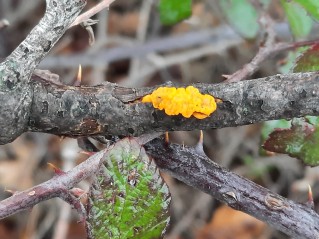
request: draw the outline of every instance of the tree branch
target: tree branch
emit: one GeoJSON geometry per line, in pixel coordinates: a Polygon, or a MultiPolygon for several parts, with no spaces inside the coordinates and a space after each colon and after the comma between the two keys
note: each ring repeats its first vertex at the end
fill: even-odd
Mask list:
{"type": "MultiPolygon", "coordinates": [[[[173,144],[169,144],[161,139],[156,139],[144,145],[147,152],[153,158],[160,169],[171,174],[174,177],[206,193],[236,209],[247,213],[263,221],[268,223],[275,228],[295,238],[306,239],[313,239],[318,238],[319,232],[319,215],[309,207],[304,204],[300,204],[284,198],[256,184],[249,180],[237,175],[218,165],[204,155],[202,151],[195,148],[173,144]]],[[[57,175],[50,180],[23,192],[19,192],[8,198],[0,202],[0,219],[23,210],[31,208],[38,203],[55,197],[59,197],[70,202],[80,212],[80,207],[79,202],[73,197],[70,191],[77,183],[97,172],[101,160],[108,152],[108,148],[95,154],[81,164],[64,174],[57,175]]],[[[154,135],[139,139],[139,143],[145,143],[155,136],[154,135]]]]}
{"type": "Polygon", "coordinates": [[[296,73],[298,74],[279,75],[247,81],[229,84],[194,84],[201,92],[210,94],[222,100],[218,105],[217,110],[208,118],[201,120],[194,118],[185,118],[181,116],[168,116],[162,111],[153,108],[151,104],[141,103],[138,99],[158,87],[137,89],[120,87],[111,83],[102,86],[90,87],[59,86],[38,80],[31,82],[34,96],[29,119],[28,130],[38,132],[43,132],[74,137],[78,136],[109,135],[132,135],[137,136],[145,133],[184,130],[219,128],[236,126],[276,119],[298,117],[309,115],[318,115],[319,111],[318,99],[319,95],[319,78],[317,73],[296,73]]]}
{"type": "Polygon", "coordinates": [[[41,202],[53,198],[58,197],[62,199],[65,199],[69,197],[72,197],[70,191],[76,184],[97,172],[100,161],[107,152],[108,148],[95,154],[85,161],[66,173],[58,174],[51,179],[47,181],[29,189],[21,192],[16,192],[10,197],[0,202],[0,219],[7,217],[23,210],[29,209],[41,202]]]}
{"type": "Polygon", "coordinates": [[[0,134],[0,143],[8,143],[25,131],[29,115],[33,95],[31,87],[28,83],[30,79],[31,75],[35,68],[63,34],[85,5],[86,0],[46,0],[47,8],[44,16],[39,23],[31,32],[23,42],[13,51],[11,55],[7,57],[5,61],[0,64],[0,102],[7,102],[1,105],[0,122],[1,133],[0,134]]]}
{"type": "Polygon", "coordinates": [[[170,174],[181,181],[202,191],[227,204],[231,207],[249,214],[269,224],[275,228],[294,238],[307,239],[314,239],[319,237],[319,215],[312,209],[304,204],[296,203],[270,191],[260,186],[249,180],[237,175],[218,165],[204,155],[197,152],[195,148],[173,144],[168,144],[159,139],[156,139],[145,145],[147,153],[152,156],[160,169],[170,174]]]}

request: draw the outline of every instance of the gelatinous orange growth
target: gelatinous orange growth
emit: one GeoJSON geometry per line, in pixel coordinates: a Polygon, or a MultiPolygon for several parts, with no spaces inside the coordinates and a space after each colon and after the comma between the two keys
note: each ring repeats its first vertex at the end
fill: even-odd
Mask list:
{"type": "Polygon", "coordinates": [[[184,117],[189,118],[193,116],[199,119],[203,119],[207,117],[216,110],[217,106],[215,99],[213,96],[206,94],[201,94],[198,89],[192,86],[188,86],[187,88],[163,87],[160,87],[154,91],[150,94],[143,97],[141,102],[148,103],[152,103],[154,108],[165,110],[166,115],[175,115],[182,114],[184,117]]]}

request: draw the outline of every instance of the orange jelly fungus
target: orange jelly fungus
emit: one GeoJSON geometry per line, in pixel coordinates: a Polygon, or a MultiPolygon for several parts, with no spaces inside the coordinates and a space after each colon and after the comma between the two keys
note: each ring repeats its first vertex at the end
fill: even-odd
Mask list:
{"type": "Polygon", "coordinates": [[[215,99],[213,96],[206,94],[201,94],[198,89],[192,86],[188,86],[187,88],[163,87],[160,87],[154,91],[150,94],[143,97],[141,102],[148,103],[152,103],[154,108],[165,110],[166,115],[175,115],[182,114],[184,117],[189,118],[193,116],[199,119],[203,119],[207,117],[216,110],[217,106],[215,99]]]}

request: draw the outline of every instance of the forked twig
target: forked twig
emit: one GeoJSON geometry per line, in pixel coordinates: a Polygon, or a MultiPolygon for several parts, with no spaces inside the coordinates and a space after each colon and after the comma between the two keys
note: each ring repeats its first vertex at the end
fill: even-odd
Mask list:
{"type": "Polygon", "coordinates": [[[88,19],[104,9],[109,7],[115,0],[104,0],[89,10],[82,14],[78,16],[75,20],[70,26],[69,28],[73,27],[74,26],[82,23],[83,22],[87,21],[88,19]]]}

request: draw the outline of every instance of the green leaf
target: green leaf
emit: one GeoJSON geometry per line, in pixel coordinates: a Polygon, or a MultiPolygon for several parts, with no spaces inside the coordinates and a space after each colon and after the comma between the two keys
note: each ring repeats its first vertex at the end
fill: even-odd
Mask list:
{"type": "Polygon", "coordinates": [[[312,16],[317,20],[319,20],[319,1],[317,0],[292,0],[295,2],[299,4],[312,16]]]}
{"type": "Polygon", "coordinates": [[[290,129],[278,129],[271,133],[268,138],[265,142],[263,146],[266,150],[278,153],[288,154],[293,157],[297,158],[303,161],[307,165],[311,166],[315,166],[319,165],[319,131],[317,127],[309,123],[302,119],[294,119],[292,125],[290,129]]]}
{"type": "Polygon", "coordinates": [[[299,56],[296,61],[294,68],[293,67],[293,72],[309,72],[318,71],[319,69],[319,44],[316,44],[310,47],[299,56]]]}
{"type": "MultiPolygon", "coordinates": [[[[268,137],[263,146],[264,149],[279,153],[285,153],[300,159],[306,164],[313,166],[318,165],[319,163],[317,156],[317,151],[319,140],[318,134],[319,121],[319,117],[315,116],[306,116],[301,119],[295,118],[292,120],[293,124],[289,130],[291,122],[285,120],[275,121],[267,126],[268,122],[264,125],[262,133],[262,139],[263,141],[268,137]],[[270,131],[273,131],[270,135],[270,131]],[[269,137],[266,135],[269,134],[269,137]]],[[[294,52],[289,52],[288,59],[286,66],[280,68],[280,73],[288,73],[293,61],[296,61],[294,71],[308,71],[312,69],[312,64],[317,61],[312,59],[313,56],[315,60],[318,53],[318,51],[314,48],[303,47],[294,52]]],[[[260,153],[266,153],[262,149],[260,153]]]]}
{"type": "Polygon", "coordinates": [[[162,24],[167,25],[171,25],[183,20],[191,16],[191,9],[192,1],[190,0],[160,0],[159,7],[160,19],[162,24]]]}
{"type": "Polygon", "coordinates": [[[273,120],[264,122],[261,132],[262,137],[263,139],[267,139],[269,135],[273,130],[278,129],[286,129],[291,127],[291,121],[285,120],[286,119],[282,119],[280,120],[273,120]]]}
{"type": "Polygon", "coordinates": [[[284,64],[278,64],[277,66],[279,73],[284,74],[285,74],[289,73],[294,66],[296,61],[297,56],[298,58],[298,53],[295,51],[290,51],[284,62],[284,64]]]}
{"type": "Polygon", "coordinates": [[[155,164],[147,155],[144,150],[135,140],[126,138],[116,143],[113,147],[101,162],[101,169],[90,189],[88,208],[87,229],[90,238],[99,239],[126,239],[130,238],[143,239],[148,239],[159,238],[164,232],[169,221],[168,211],[170,200],[168,188],[161,177],[155,164]]]}
{"type": "Polygon", "coordinates": [[[304,117],[307,122],[315,126],[316,127],[318,127],[319,125],[319,117],[317,116],[306,116],[304,117]]]}
{"type": "MultiPolygon", "coordinates": [[[[286,129],[291,127],[291,121],[285,120],[286,119],[281,119],[279,120],[273,120],[264,122],[261,129],[261,141],[264,142],[274,130],[279,129],[286,129]]],[[[267,153],[262,147],[260,150],[260,154],[263,155],[267,155],[267,153]]]]}
{"type": "Polygon", "coordinates": [[[290,26],[292,32],[295,37],[299,38],[307,36],[310,32],[312,28],[312,23],[313,23],[312,19],[308,16],[306,11],[297,4],[293,2],[288,2],[285,0],[281,0],[281,2],[286,13],[290,26]]]}
{"type": "Polygon", "coordinates": [[[249,0],[220,0],[219,3],[224,14],[231,25],[242,35],[247,38],[253,38],[256,36],[259,29],[258,18],[257,12],[250,2],[249,0]]]}
{"type": "Polygon", "coordinates": [[[290,51],[287,56],[284,64],[278,66],[278,71],[282,74],[287,74],[291,72],[297,63],[297,61],[304,53],[308,48],[309,47],[300,47],[294,51],[290,51]]]}

